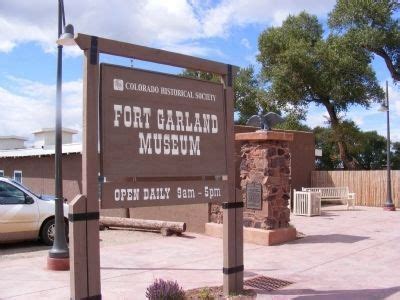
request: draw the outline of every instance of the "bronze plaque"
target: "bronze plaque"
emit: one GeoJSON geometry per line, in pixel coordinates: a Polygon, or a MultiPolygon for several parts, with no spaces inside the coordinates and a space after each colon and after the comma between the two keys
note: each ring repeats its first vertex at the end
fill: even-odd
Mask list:
{"type": "Polygon", "coordinates": [[[120,208],[171,205],[206,203],[218,203],[224,201],[227,197],[227,181],[215,181],[209,180],[207,181],[158,181],[134,182],[130,183],[126,182],[119,183],[115,182],[104,182],[103,187],[101,206],[103,208],[120,208]]]}
{"type": "Polygon", "coordinates": [[[254,209],[261,210],[262,208],[262,185],[258,183],[248,183],[246,186],[246,208],[250,209],[254,209]]]}
{"type": "Polygon", "coordinates": [[[225,145],[226,133],[226,123],[223,85],[221,84],[125,67],[101,64],[100,114],[102,175],[114,179],[130,177],[169,177],[204,176],[223,175],[227,174],[225,145]]]}

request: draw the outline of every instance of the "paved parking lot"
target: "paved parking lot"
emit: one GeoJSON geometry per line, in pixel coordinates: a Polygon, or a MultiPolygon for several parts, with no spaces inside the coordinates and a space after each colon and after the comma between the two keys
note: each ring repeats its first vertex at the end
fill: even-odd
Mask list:
{"type": "MultiPolygon", "coordinates": [[[[256,275],[263,275],[293,282],[293,284],[274,292],[258,291],[257,299],[400,299],[400,232],[400,212],[385,212],[379,208],[358,207],[353,211],[348,211],[342,206],[323,207],[323,215],[319,217],[293,217],[292,222],[303,237],[293,242],[283,245],[268,247],[251,244],[245,244],[245,277],[249,278],[256,275]]],[[[163,237],[156,233],[111,230],[101,232],[101,261],[102,291],[103,299],[145,299],[145,289],[156,278],[177,280],[185,289],[207,286],[214,286],[222,284],[222,240],[189,233],[182,237],[163,237]]],[[[45,269],[48,248],[34,242],[8,245],[0,245],[0,299],[69,299],[69,272],[53,272],[45,269]]]]}

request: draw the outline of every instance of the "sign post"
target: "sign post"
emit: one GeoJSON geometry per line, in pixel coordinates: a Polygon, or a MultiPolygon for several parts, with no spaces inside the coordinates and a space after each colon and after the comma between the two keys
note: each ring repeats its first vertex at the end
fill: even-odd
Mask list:
{"type": "Polygon", "coordinates": [[[226,150],[228,178],[231,178],[228,197],[222,205],[223,209],[223,291],[225,295],[242,292],[243,287],[243,273],[244,269],[243,260],[243,204],[240,191],[235,189],[235,180],[234,143],[234,130],[233,126],[234,122],[233,117],[234,108],[233,85],[233,70],[231,65],[227,65],[227,72],[222,78],[225,89],[226,120],[227,130],[225,141],[226,145],[226,150]]]}
{"type": "Polygon", "coordinates": [[[99,199],[101,208],[121,208],[202,203],[223,203],[224,213],[224,259],[223,266],[225,294],[241,292],[243,285],[243,245],[242,212],[243,203],[236,194],[234,182],[233,97],[232,89],[233,66],[194,57],[96,37],[79,34],[74,40],[85,53],[84,80],[82,179],[82,195],[78,196],[71,202],[70,225],[72,252],[71,257],[71,299],[101,299],[99,237],[99,199]],[[221,84],[108,64],[98,64],[100,53],[110,54],[218,74],[222,77],[221,84]],[[103,179],[99,196],[99,178],[103,179]]]}
{"type": "Polygon", "coordinates": [[[81,47],[84,51],[83,105],[82,168],[82,190],[83,196],[77,196],[71,203],[71,212],[69,215],[70,226],[71,254],[70,273],[71,285],[71,299],[101,299],[100,264],[99,237],[99,206],[98,183],[99,162],[98,159],[98,106],[99,84],[98,76],[99,72],[97,41],[97,37],[88,37],[86,40],[87,44],[85,47],[81,47]]]}

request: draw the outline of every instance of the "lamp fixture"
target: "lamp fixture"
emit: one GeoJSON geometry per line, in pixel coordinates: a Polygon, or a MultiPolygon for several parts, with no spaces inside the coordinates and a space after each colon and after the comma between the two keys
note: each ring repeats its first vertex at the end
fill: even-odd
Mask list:
{"type": "Polygon", "coordinates": [[[76,45],[74,38],[74,28],[72,24],[68,24],[64,27],[64,31],[57,41],[58,46],[59,45],[66,46],[71,46],[76,45]]]}

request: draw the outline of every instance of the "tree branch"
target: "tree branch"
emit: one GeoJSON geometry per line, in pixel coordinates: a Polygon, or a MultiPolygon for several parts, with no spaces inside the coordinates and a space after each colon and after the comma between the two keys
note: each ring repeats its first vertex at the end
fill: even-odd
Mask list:
{"type": "Polygon", "coordinates": [[[374,48],[364,47],[368,50],[374,53],[383,58],[386,64],[388,69],[391,74],[392,78],[397,81],[400,81],[400,72],[397,71],[394,66],[392,61],[389,56],[385,51],[383,48],[374,48]]]}

